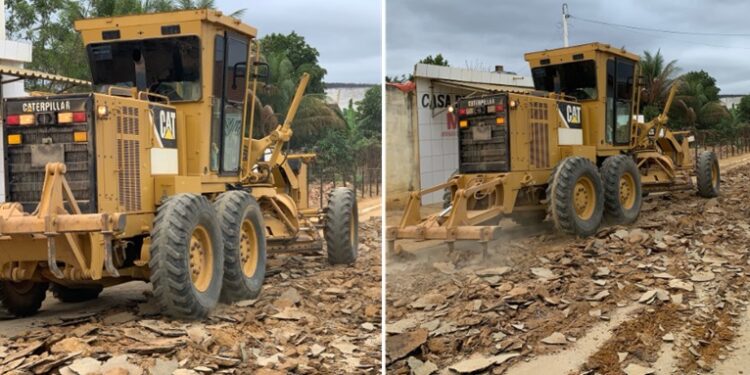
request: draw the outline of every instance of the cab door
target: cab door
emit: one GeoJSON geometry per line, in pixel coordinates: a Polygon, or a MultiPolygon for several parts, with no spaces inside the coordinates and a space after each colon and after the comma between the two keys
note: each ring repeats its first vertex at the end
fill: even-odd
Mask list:
{"type": "Polygon", "coordinates": [[[214,66],[214,82],[213,80],[210,164],[211,170],[223,176],[237,175],[239,171],[242,142],[243,111],[246,98],[245,90],[248,65],[247,63],[249,43],[249,38],[240,35],[227,32],[215,37],[214,66]]]}
{"type": "Polygon", "coordinates": [[[608,144],[618,146],[622,146],[629,145],[631,136],[631,121],[633,121],[633,96],[634,82],[635,62],[620,57],[607,60],[606,79],[606,126],[605,139],[608,144]]]}

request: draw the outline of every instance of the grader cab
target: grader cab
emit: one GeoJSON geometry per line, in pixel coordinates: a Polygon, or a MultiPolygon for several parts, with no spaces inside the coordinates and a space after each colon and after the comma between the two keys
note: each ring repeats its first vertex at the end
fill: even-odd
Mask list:
{"type": "Polygon", "coordinates": [[[94,92],[36,96],[4,100],[3,107],[7,202],[0,206],[0,301],[6,309],[19,317],[37,312],[49,288],[63,302],[96,298],[104,286],[135,280],[150,281],[164,313],[179,318],[204,318],[219,301],[229,302],[256,297],[260,293],[265,274],[267,252],[322,250],[325,241],[330,263],[353,263],[358,253],[358,218],[354,191],[340,187],[329,196],[329,206],[322,210],[308,207],[307,165],[315,155],[285,155],[284,145],[292,135],[291,125],[310,77],[303,75],[286,118],[269,134],[257,136],[259,129],[254,129],[257,96],[265,72],[254,28],[210,9],[178,12],[76,21],[76,29],[81,33],[91,69],[94,92]]]}
{"type": "Polygon", "coordinates": [[[458,120],[459,171],[445,183],[411,193],[399,225],[387,228],[386,235],[390,250],[398,250],[396,239],[444,240],[452,251],[457,240],[474,240],[482,243],[486,252],[488,242],[496,237],[501,217],[509,217],[521,224],[539,223],[547,218],[562,232],[583,236],[595,233],[605,217],[616,223],[632,223],[639,216],[643,194],[650,192],[696,188],[701,196],[712,197],[719,193],[719,170],[717,158],[712,152],[702,152],[694,162],[690,147],[693,137],[687,132],[670,131],[666,126],[667,114],[677,88],[674,84],[662,114],[647,123],[642,122],[638,113],[641,86],[639,56],[598,42],[584,45],[525,54],[530,66],[536,91],[526,93],[504,92],[464,98],[453,108],[458,120]],[[445,190],[444,211],[425,217],[421,216],[421,199],[424,195],[445,190]]]}

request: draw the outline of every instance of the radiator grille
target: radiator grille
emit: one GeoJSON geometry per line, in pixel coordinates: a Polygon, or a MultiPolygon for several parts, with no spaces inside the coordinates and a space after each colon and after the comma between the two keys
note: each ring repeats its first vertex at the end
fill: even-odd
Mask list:
{"type": "Polygon", "coordinates": [[[139,170],[140,162],[140,146],[138,140],[117,139],[117,147],[119,178],[118,184],[119,196],[119,202],[122,208],[128,211],[137,211],[141,210],[140,174],[139,170]]]}
{"type": "Polygon", "coordinates": [[[135,135],[139,135],[139,112],[138,108],[130,107],[123,107],[122,111],[122,115],[117,117],[117,129],[118,133],[122,134],[135,135]]]}
{"type": "Polygon", "coordinates": [[[530,156],[530,166],[533,168],[549,168],[549,128],[548,124],[549,120],[549,108],[548,104],[540,102],[530,102],[529,120],[531,131],[530,148],[529,152],[530,156]]]}

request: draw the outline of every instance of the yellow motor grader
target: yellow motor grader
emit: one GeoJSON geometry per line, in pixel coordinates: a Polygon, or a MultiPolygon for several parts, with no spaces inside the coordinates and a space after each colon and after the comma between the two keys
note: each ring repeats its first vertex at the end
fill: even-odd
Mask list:
{"type": "Polygon", "coordinates": [[[453,109],[458,119],[459,171],[445,183],[411,193],[399,225],[387,228],[386,237],[390,251],[394,250],[398,239],[444,240],[452,251],[457,240],[478,240],[487,252],[487,243],[495,238],[501,217],[509,217],[521,224],[538,223],[548,217],[560,231],[580,236],[589,236],[597,231],[604,218],[616,223],[630,223],[636,220],[640,212],[643,195],[650,192],[697,188],[698,195],[714,198],[719,192],[720,178],[718,161],[713,152],[701,152],[695,161],[689,145],[695,138],[685,131],[672,131],[665,126],[677,84],[672,87],[663,113],[647,123],[641,122],[638,112],[641,91],[639,56],[599,42],[581,45],[526,54],[535,86],[531,92],[502,92],[462,98],[453,109]],[[444,211],[425,217],[421,216],[421,199],[424,195],[446,191],[444,211]]]}
{"type": "Polygon", "coordinates": [[[92,75],[93,92],[47,95],[8,99],[3,101],[5,177],[8,203],[0,205],[0,303],[17,317],[36,313],[49,289],[64,303],[96,298],[104,287],[133,280],[150,281],[164,313],[177,318],[202,318],[219,303],[254,298],[259,294],[265,275],[267,251],[321,251],[325,241],[330,264],[354,263],[358,247],[358,206],[353,191],[342,187],[331,192],[326,209],[308,207],[307,166],[314,154],[290,155],[282,150],[293,134],[290,128],[310,77],[303,75],[284,121],[266,136],[253,127],[256,113],[256,94],[268,72],[261,60],[256,29],[214,10],[193,10],[168,13],[81,20],[74,25],[82,35],[92,75]]]}

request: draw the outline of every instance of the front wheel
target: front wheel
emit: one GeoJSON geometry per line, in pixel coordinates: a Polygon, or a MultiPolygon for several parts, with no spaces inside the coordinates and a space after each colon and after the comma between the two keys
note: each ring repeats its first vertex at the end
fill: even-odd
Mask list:
{"type": "Polygon", "coordinates": [[[712,198],[718,196],[720,185],[720,174],[719,163],[715,153],[708,151],[703,151],[698,157],[696,164],[696,171],[698,195],[707,198],[712,198]]]}
{"type": "Polygon", "coordinates": [[[220,296],[224,265],[223,239],[214,208],[204,196],[193,194],[178,194],[170,198],[158,208],[151,235],[150,259],[149,264],[155,297],[165,314],[176,318],[189,319],[203,319],[217,304],[220,296]]]}
{"type": "Polygon", "coordinates": [[[332,264],[350,264],[354,263],[358,255],[358,248],[359,244],[358,233],[358,214],[357,203],[354,191],[348,188],[341,187],[335,189],[330,195],[326,210],[324,234],[326,242],[328,261],[332,264]]]}
{"type": "Polygon", "coordinates": [[[627,224],[634,222],[639,216],[641,208],[643,195],[639,171],[633,159],[626,155],[616,155],[605,159],[600,170],[604,189],[605,215],[616,223],[627,224]]]}
{"type": "Polygon", "coordinates": [[[222,231],[224,242],[225,259],[223,284],[221,294],[221,300],[228,303],[243,300],[256,298],[260,293],[266,272],[266,240],[263,216],[261,209],[255,198],[244,191],[230,191],[220,194],[214,203],[222,231]]]}
{"type": "Polygon", "coordinates": [[[0,281],[0,302],[7,311],[17,317],[23,317],[36,314],[40,308],[42,303],[46,297],[46,294],[49,284],[45,282],[22,281],[18,282],[10,281],[0,281]]]}
{"type": "Polygon", "coordinates": [[[597,230],[602,220],[604,208],[602,183],[601,178],[595,165],[587,159],[582,157],[570,157],[561,161],[553,171],[548,182],[547,195],[549,200],[548,207],[549,214],[557,229],[565,233],[572,234],[583,237],[593,235],[597,230]]]}

